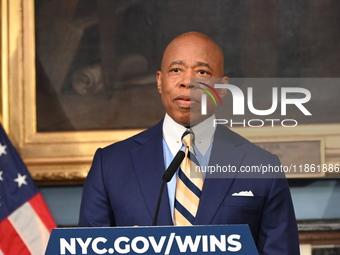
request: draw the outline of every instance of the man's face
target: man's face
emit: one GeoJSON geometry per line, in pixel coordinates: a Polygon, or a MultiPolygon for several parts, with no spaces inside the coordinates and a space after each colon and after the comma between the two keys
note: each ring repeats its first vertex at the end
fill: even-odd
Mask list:
{"type": "Polygon", "coordinates": [[[161,71],[157,71],[157,82],[158,90],[161,95],[162,101],[168,115],[178,123],[184,126],[194,125],[202,121],[213,114],[215,109],[214,104],[208,99],[208,111],[207,115],[201,115],[201,98],[202,90],[194,88],[199,85],[190,83],[190,78],[203,78],[222,77],[223,73],[223,57],[218,47],[213,43],[203,38],[199,38],[191,36],[176,39],[169,45],[164,54],[163,58],[161,71]]]}

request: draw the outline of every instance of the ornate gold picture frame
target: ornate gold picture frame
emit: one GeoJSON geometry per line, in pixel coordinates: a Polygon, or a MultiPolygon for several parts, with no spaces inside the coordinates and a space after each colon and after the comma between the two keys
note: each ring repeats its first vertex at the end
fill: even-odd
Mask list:
{"type": "MultiPolygon", "coordinates": [[[[47,132],[37,132],[36,125],[36,94],[35,89],[36,75],[35,71],[34,0],[1,0],[1,114],[2,124],[28,167],[34,179],[41,182],[52,183],[60,182],[64,184],[82,182],[86,176],[94,153],[96,149],[134,135],[143,130],[85,131],[47,132]]],[[[256,143],[274,143],[288,141],[320,141],[320,162],[328,164],[340,164],[340,124],[312,124],[310,125],[301,125],[295,128],[276,127],[256,128],[234,128],[237,132],[256,143]]]]}

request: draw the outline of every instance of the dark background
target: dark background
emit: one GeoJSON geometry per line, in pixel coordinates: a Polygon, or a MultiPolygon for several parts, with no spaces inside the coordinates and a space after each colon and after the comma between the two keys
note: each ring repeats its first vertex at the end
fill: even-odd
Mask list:
{"type": "MultiPolygon", "coordinates": [[[[155,73],[159,68],[163,51],[172,38],[184,32],[191,31],[203,32],[213,38],[223,49],[226,59],[225,74],[233,78],[257,78],[266,77],[289,78],[339,78],[340,43],[339,39],[340,29],[340,1],[333,0],[184,0],[35,0],[37,91],[37,131],[99,130],[147,128],[159,121],[165,114],[156,88],[155,73]]],[[[301,123],[329,123],[340,122],[339,105],[336,95],[340,95],[340,88],[336,83],[330,88],[318,84],[314,85],[310,104],[313,109],[313,118],[303,119],[301,123]],[[326,106],[334,110],[323,110],[326,106]]],[[[271,99],[254,90],[258,105],[270,105],[271,99]]]]}

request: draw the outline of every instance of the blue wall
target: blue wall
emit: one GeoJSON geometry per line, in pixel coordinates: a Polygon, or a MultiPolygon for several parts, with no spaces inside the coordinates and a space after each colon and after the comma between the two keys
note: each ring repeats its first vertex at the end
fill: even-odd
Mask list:
{"type": "MultiPolygon", "coordinates": [[[[327,179],[315,180],[311,179],[307,180],[298,179],[300,180],[289,180],[296,215],[298,219],[317,219],[340,218],[340,180],[331,180],[327,179]]],[[[46,201],[58,226],[73,226],[77,225],[79,213],[81,195],[82,191],[82,186],[48,186],[39,188],[46,201]]]]}
{"type": "Polygon", "coordinates": [[[340,218],[340,180],[331,180],[327,179],[319,180],[314,180],[309,179],[305,180],[290,180],[291,191],[297,219],[321,219],[340,218]]]}
{"type": "Polygon", "coordinates": [[[82,192],[82,186],[61,186],[57,187],[51,186],[45,187],[40,187],[40,190],[58,226],[73,226],[77,225],[79,216],[80,201],[82,192]]]}

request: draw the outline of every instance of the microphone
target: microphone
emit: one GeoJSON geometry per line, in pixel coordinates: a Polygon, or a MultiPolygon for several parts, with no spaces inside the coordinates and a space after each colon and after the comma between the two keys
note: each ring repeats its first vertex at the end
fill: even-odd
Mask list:
{"type": "Polygon", "coordinates": [[[185,156],[185,155],[184,151],[180,151],[182,150],[178,151],[174,158],[167,169],[164,173],[162,177],[162,179],[163,181],[161,186],[156,209],[153,221],[152,226],[156,226],[157,224],[161,201],[163,191],[165,184],[171,180],[174,174],[175,173],[182,162],[185,156]]]}
{"type": "Polygon", "coordinates": [[[171,163],[170,164],[168,168],[164,173],[162,177],[162,180],[165,182],[169,182],[172,178],[174,174],[175,173],[182,162],[185,156],[185,152],[180,150],[175,156],[171,163]]]}

